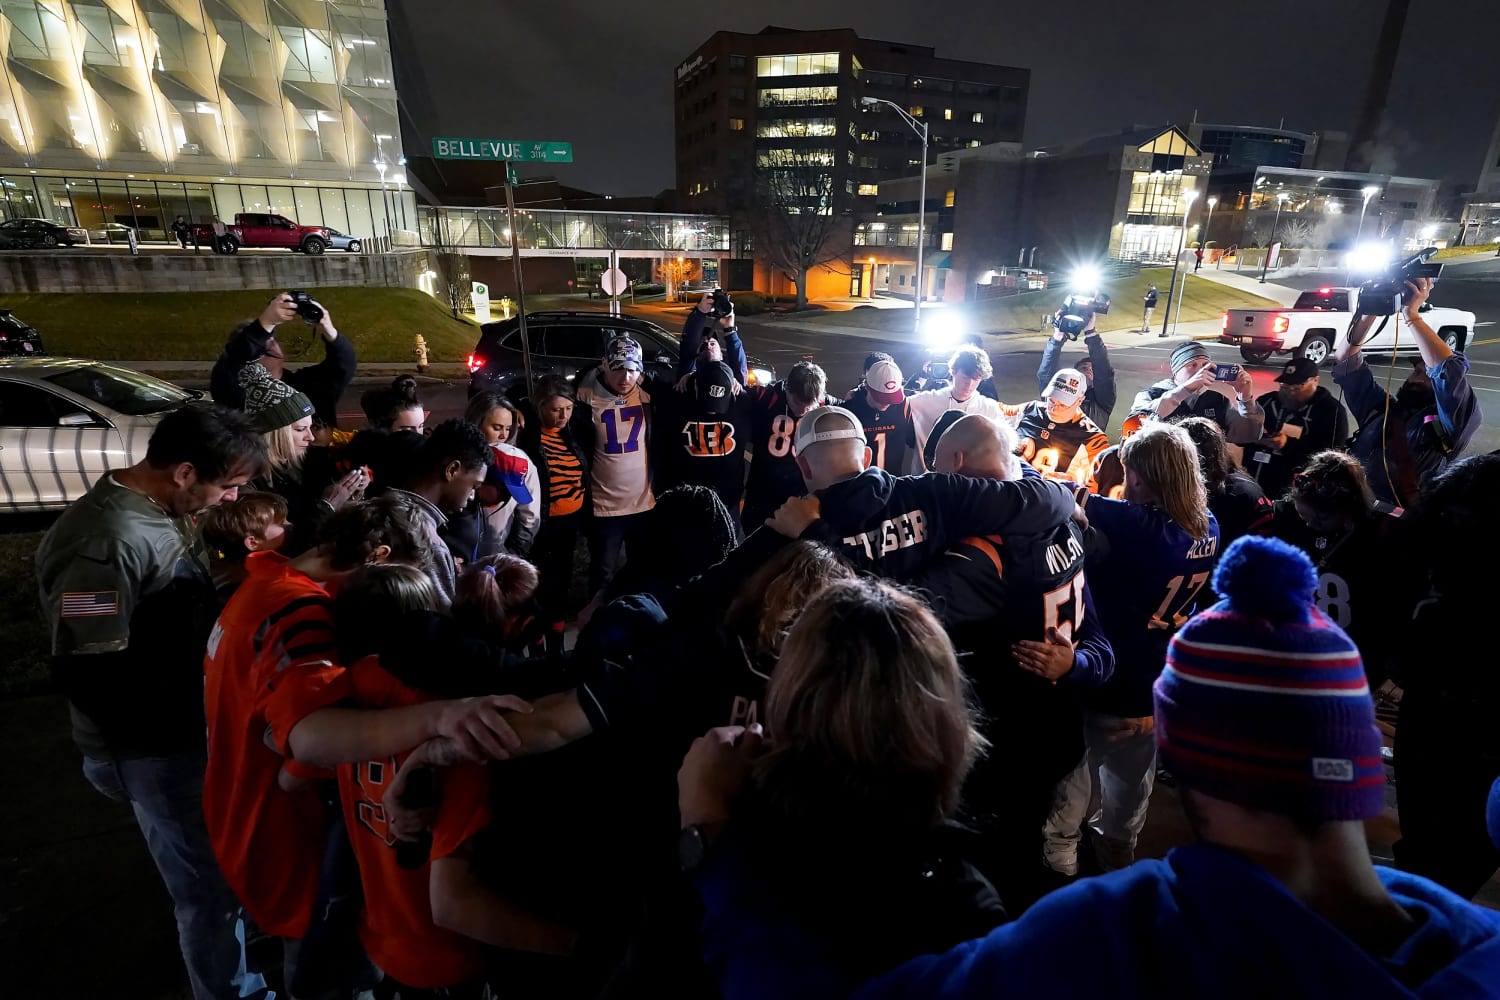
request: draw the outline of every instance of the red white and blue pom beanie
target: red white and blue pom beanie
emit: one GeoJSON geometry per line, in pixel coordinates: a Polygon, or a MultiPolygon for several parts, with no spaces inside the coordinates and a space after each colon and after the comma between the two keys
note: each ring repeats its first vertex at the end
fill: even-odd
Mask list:
{"type": "Polygon", "coordinates": [[[1225,599],[1191,619],[1170,641],[1166,666],[1154,686],[1156,737],[1163,765],[1188,788],[1226,801],[1287,816],[1309,824],[1367,819],[1380,814],[1385,802],[1385,777],[1373,704],[1358,649],[1348,635],[1313,606],[1317,573],[1303,551],[1275,539],[1251,536],[1237,540],[1222,556],[1212,584],[1225,599]]]}

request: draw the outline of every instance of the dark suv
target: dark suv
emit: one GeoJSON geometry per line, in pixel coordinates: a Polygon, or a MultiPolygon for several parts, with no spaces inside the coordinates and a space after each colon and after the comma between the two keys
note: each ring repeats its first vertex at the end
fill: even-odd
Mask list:
{"type": "MultiPolygon", "coordinates": [[[[616,316],[597,311],[542,311],[527,313],[527,331],[534,376],[553,374],[575,379],[579,371],[598,364],[610,339],[625,334],[636,340],[642,347],[647,372],[675,379],[680,339],[654,323],[634,317],[616,316]]],[[[496,390],[515,400],[526,394],[518,316],[509,320],[483,325],[479,342],[467,359],[471,377],[470,394],[496,390]]],[[[775,379],[775,372],[767,363],[748,357],[750,385],[768,384],[775,379]]]]}
{"type": "Polygon", "coordinates": [[[32,356],[44,354],[41,337],[38,331],[13,315],[9,309],[0,308],[0,357],[15,356],[32,356]]]}

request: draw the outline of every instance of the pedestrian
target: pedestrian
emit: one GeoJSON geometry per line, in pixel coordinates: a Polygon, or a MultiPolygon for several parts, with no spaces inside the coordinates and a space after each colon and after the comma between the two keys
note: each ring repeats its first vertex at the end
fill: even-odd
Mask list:
{"type": "Polygon", "coordinates": [[[589,455],[576,438],[572,421],[574,399],[572,387],[565,379],[550,375],[540,380],[533,400],[538,420],[522,430],[521,446],[536,467],[541,505],[541,522],[531,553],[539,572],[538,602],[545,626],[545,642],[548,655],[561,655],[569,610],[568,601],[577,541],[590,516],[588,463],[589,455]]]}
{"type": "Polygon", "coordinates": [[[751,436],[751,399],[740,388],[730,365],[710,358],[717,356],[717,339],[706,338],[695,368],[685,388],[652,395],[653,427],[660,440],[656,465],[657,489],[664,491],[680,485],[695,485],[711,489],[718,495],[738,526],[746,472],[745,452],[751,436]]]}
{"type": "Polygon", "coordinates": [[[1197,246],[1194,251],[1195,264],[1194,269],[1195,273],[1201,269],[1204,257],[1204,250],[1201,246],[1197,246]]]}
{"type": "Polygon", "coordinates": [[[229,239],[227,226],[216,214],[212,219],[211,227],[213,236],[212,250],[216,253],[226,253],[229,239]]]}
{"type": "Polygon", "coordinates": [[[1123,501],[1090,494],[1085,507],[1092,530],[1103,538],[1087,568],[1104,631],[1116,656],[1113,676],[1084,695],[1086,752],[1072,773],[1059,784],[1052,812],[1045,825],[1044,863],[1056,873],[1069,878],[1079,873],[1079,846],[1089,828],[1090,801],[1097,787],[1101,803],[1095,826],[1095,856],[1106,872],[1131,865],[1155,778],[1156,755],[1151,714],[1151,690],[1164,661],[1168,639],[1196,610],[1218,557],[1219,528],[1210,511],[1195,448],[1187,432],[1173,425],[1149,425],[1122,444],[1119,454],[1126,475],[1123,501]]]}
{"type": "Polygon", "coordinates": [[[1149,333],[1151,329],[1152,317],[1159,301],[1159,294],[1156,284],[1150,283],[1143,299],[1144,308],[1142,326],[1140,332],[1149,333]]]}
{"type": "Polygon", "coordinates": [[[218,602],[192,516],[229,500],[261,470],[266,460],[265,444],[244,414],[205,404],[189,404],[166,415],[152,432],[144,459],[129,467],[106,473],[49,528],[36,553],[36,579],[51,628],[51,674],[68,700],[74,740],[83,755],[83,774],[95,789],[114,802],[128,803],[175,911],[179,943],[194,1000],[247,996],[263,981],[247,958],[229,917],[238,907],[217,865],[204,819],[202,798],[206,759],[202,661],[218,602]],[[243,976],[244,994],[235,990],[236,975],[243,976]]]}
{"type": "Polygon", "coordinates": [[[1348,412],[1341,401],[1321,385],[1318,366],[1307,358],[1298,358],[1287,362],[1276,379],[1278,389],[1263,395],[1256,401],[1265,414],[1265,428],[1260,443],[1246,448],[1246,463],[1266,494],[1274,498],[1282,497],[1295,475],[1313,455],[1326,450],[1343,448],[1349,440],[1348,412]]]}
{"type": "Polygon", "coordinates": [[[1015,422],[1021,456],[1045,475],[1084,484],[1092,482],[1095,461],[1111,444],[1100,427],[1084,413],[1083,403],[1088,387],[1088,379],[1079,369],[1058,368],[1043,390],[1041,399],[1016,406],[1001,404],[1007,418],[1015,422]]]}
{"type": "MultiPolygon", "coordinates": [[[[1186,625],[1172,641],[1167,665],[1153,692],[1155,732],[1164,765],[1177,777],[1194,844],[1052,894],[1015,921],[939,955],[921,956],[862,986],[831,959],[823,941],[793,920],[793,908],[725,857],[709,859],[695,879],[706,909],[702,927],[708,957],[727,1000],[757,997],[964,1000],[993,997],[1126,998],[1402,997],[1491,998],[1500,979],[1500,914],[1464,901],[1425,878],[1371,863],[1364,823],[1383,813],[1386,791],[1374,710],[1353,643],[1310,606],[1316,574],[1300,553],[1271,539],[1244,538],[1228,552],[1214,583],[1227,598],[1186,625]],[[1080,953],[1080,939],[1101,944],[1080,953]]],[[[711,801],[715,790],[732,785],[740,765],[728,752],[679,773],[680,799],[711,801]]],[[[1485,787],[1465,806],[1466,834],[1485,839],[1485,787]]],[[[1461,730],[1482,743],[1483,727],[1461,730]]]]}
{"type": "Polygon", "coordinates": [[[191,227],[182,215],[177,215],[171,226],[171,230],[178,242],[181,249],[187,249],[187,243],[192,231],[191,227]]]}
{"type": "Polygon", "coordinates": [[[993,377],[993,368],[987,351],[976,347],[964,347],[956,351],[947,362],[952,382],[914,393],[907,400],[912,417],[913,437],[909,472],[918,473],[931,469],[929,443],[935,442],[934,431],[948,412],[956,415],[947,419],[949,424],[965,414],[978,414],[998,420],[1003,416],[998,402],[978,391],[981,383],[993,377]]]}
{"type": "Polygon", "coordinates": [[[257,361],[272,376],[305,393],[313,403],[318,425],[330,428],[338,427],[339,400],[352,382],[358,363],[353,343],[337,329],[328,310],[315,302],[322,311],[322,317],[313,328],[323,343],[323,361],[292,371],[287,371],[285,350],[276,335],[277,328],[294,320],[300,321],[297,303],[289,293],[280,293],[269,303],[258,318],[245,322],[232,331],[211,372],[210,390],[215,402],[237,409],[244,407],[243,390],[239,380],[241,369],[257,361]]]}
{"type": "MultiPolygon", "coordinates": [[[[1095,317],[1091,317],[1082,335],[1089,357],[1076,363],[1076,367],[1085,377],[1088,388],[1082,402],[1083,413],[1102,429],[1107,429],[1117,400],[1116,379],[1107,347],[1095,327],[1095,317]]],[[[1039,392],[1044,395],[1055,374],[1062,366],[1062,348],[1068,337],[1063,331],[1054,329],[1044,348],[1037,374],[1039,392]]]]}
{"type": "Polygon", "coordinates": [[[451,518],[441,534],[455,557],[467,564],[507,551],[524,557],[530,553],[541,519],[541,483],[535,464],[517,443],[523,430],[520,410],[500,393],[482,392],[473,397],[465,411],[464,420],[480,429],[491,451],[491,460],[503,478],[505,489],[482,497],[479,490],[462,512],[451,518]]]}
{"type": "Polygon", "coordinates": [[[419,397],[417,379],[411,375],[399,375],[394,378],[388,387],[371,389],[361,394],[360,405],[366,417],[370,429],[387,433],[404,430],[423,433],[428,414],[419,397]]]}
{"type": "Polygon", "coordinates": [[[827,375],[821,367],[810,361],[800,361],[791,368],[786,378],[770,385],[747,390],[751,400],[751,456],[742,515],[742,526],[746,535],[755,531],[789,498],[805,495],[807,489],[792,446],[800,421],[816,408],[837,402],[827,391],[827,375]]]}
{"type": "Polygon", "coordinates": [[[1358,424],[1350,450],[1363,466],[1376,498],[1386,503],[1408,508],[1417,503],[1423,484],[1458,459],[1481,424],[1482,413],[1476,392],[1469,382],[1469,362],[1464,354],[1452,351],[1419,314],[1433,287],[1429,278],[1407,283],[1400,315],[1391,319],[1409,326],[1421,356],[1393,398],[1380,387],[1364,361],[1360,347],[1377,317],[1362,317],[1336,352],[1333,374],[1358,424]]]}
{"type": "Polygon", "coordinates": [[[1243,445],[1260,441],[1264,428],[1265,414],[1253,396],[1253,377],[1240,365],[1231,385],[1235,396],[1233,405],[1224,394],[1211,387],[1216,381],[1214,364],[1206,347],[1197,341],[1186,341],[1173,350],[1169,359],[1171,375],[1136,393],[1130,414],[1161,421],[1173,422],[1195,416],[1206,417],[1219,425],[1230,444],[1243,445]]]}
{"type": "Polygon", "coordinates": [[[1273,502],[1255,481],[1241,469],[1232,456],[1222,431],[1214,422],[1205,418],[1193,417],[1181,421],[1177,424],[1188,432],[1196,447],[1208,497],[1209,509],[1219,524],[1221,549],[1246,534],[1263,534],[1268,532],[1274,512],[1273,502]]]}
{"type": "Polygon", "coordinates": [[[715,298],[713,290],[705,290],[697,303],[685,319],[681,332],[677,373],[678,377],[684,376],[693,370],[702,339],[706,331],[713,330],[715,315],[715,298]]]}

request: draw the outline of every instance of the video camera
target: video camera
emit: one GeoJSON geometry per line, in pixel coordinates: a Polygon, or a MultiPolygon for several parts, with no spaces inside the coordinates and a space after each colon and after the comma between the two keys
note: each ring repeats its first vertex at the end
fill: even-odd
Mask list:
{"type": "Polygon", "coordinates": [[[715,318],[721,318],[734,314],[734,305],[728,293],[721,288],[716,288],[712,293],[713,305],[709,314],[715,318]]]}
{"type": "Polygon", "coordinates": [[[309,293],[303,290],[292,290],[287,293],[295,303],[298,316],[310,325],[317,325],[324,318],[324,310],[314,301],[309,293]]]}
{"type": "Polygon", "coordinates": [[[1071,340],[1077,340],[1096,314],[1103,315],[1108,314],[1111,302],[1110,295],[1094,291],[1086,293],[1076,293],[1069,296],[1053,319],[1053,327],[1064,333],[1071,340]]]}
{"type": "Polygon", "coordinates": [[[1384,317],[1396,314],[1410,299],[1410,292],[1406,287],[1407,282],[1415,283],[1418,278],[1426,278],[1433,282],[1437,281],[1443,268],[1443,264],[1430,262],[1429,258],[1438,251],[1436,247],[1428,247],[1402,262],[1393,265],[1383,274],[1363,282],[1359,287],[1356,315],[1384,317]]]}

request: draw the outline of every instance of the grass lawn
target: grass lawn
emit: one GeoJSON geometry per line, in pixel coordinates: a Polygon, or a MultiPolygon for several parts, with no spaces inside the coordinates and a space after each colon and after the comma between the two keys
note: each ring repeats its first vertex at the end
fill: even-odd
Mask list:
{"type": "Polygon", "coordinates": [[[40,532],[0,535],[0,698],[38,692],[48,684],[47,656],[49,648],[47,625],[39,604],[34,573],[34,554],[43,536],[40,532]]]}
{"type": "MultiPolygon", "coordinates": [[[[75,355],[103,360],[214,360],[233,326],[259,315],[276,290],[236,291],[135,293],[73,293],[0,295],[0,303],[41,332],[46,349],[54,355],[75,355]]],[[[341,334],[351,337],[363,362],[413,362],[414,338],[419,332],[425,339],[434,362],[462,362],[477,340],[477,329],[470,319],[456,320],[430,296],[416,289],[347,288],[308,289],[330,311],[341,334]]],[[[313,333],[295,323],[282,326],[282,338],[290,353],[313,333]]]]}
{"type": "MultiPolygon", "coordinates": [[[[1041,313],[1055,313],[1068,293],[1065,289],[1057,288],[957,306],[966,318],[965,326],[973,330],[991,332],[1038,331],[1041,313]]],[[[1098,317],[1096,327],[1102,331],[1137,328],[1142,314],[1142,300],[1149,283],[1156,283],[1162,299],[1152,320],[1161,323],[1171,276],[1171,268],[1146,268],[1136,276],[1107,282],[1101,289],[1113,298],[1110,314],[1098,317]]],[[[1276,307],[1276,302],[1195,276],[1188,281],[1183,291],[1182,322],[1219,318],[1229,308],[1276,307]]],[[[911,314],[903,310],[857,309],[846,312],[825,312],[812,321],[820,325],[847,326],[904,331],[911,328],[911,314]]]]}

